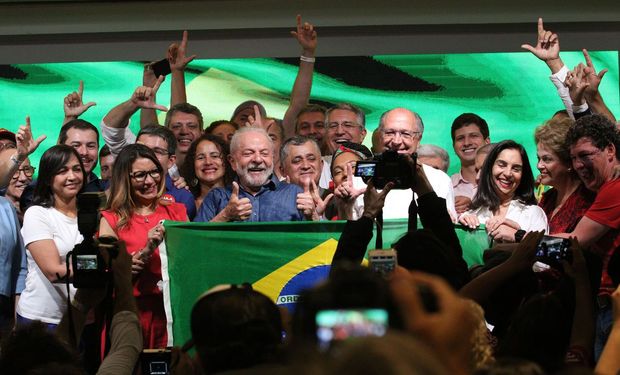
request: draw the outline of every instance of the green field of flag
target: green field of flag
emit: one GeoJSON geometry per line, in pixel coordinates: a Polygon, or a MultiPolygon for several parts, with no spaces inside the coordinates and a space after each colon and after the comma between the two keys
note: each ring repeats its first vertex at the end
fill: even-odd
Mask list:
{"type": "MultiPolygon", "coordinates": [[[[337,246],[337,242],[344,227],[344,221],[324,222],[240,223],[182,223],[166,222],[166,242],[160,246],[164,287],[164,300],[168,321],[169,345],[183,345],[190,337],[190,320],[191,310],[196,300],[205,292],[216,285],[249,283],[257,290],[265,294],[281,306],[293,308],[301,291],[316,284],[328,276],[330,264],[337,246]]],[[[482,251],[488,247],[488,238],[484,229],[466,231],[457,227],[457,234],[464,248],[464,257],[469,265],[481,263],[482,251]]],[[[407,219],[385,221],[383,236],[385,248],[407,232],[407,219]]],[[[369,248],[374,248],[374,239],[369,243],[369,248]]]]}

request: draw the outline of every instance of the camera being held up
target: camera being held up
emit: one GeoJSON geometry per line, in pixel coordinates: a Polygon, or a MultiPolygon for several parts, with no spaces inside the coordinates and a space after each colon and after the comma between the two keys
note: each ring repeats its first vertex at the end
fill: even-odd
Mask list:
{"type": "Polygon", "coordinates": [[[415,169],[412,169],[407,159],[410,156],[413,160],[413,165],[415,165],[417,160],[417,154],[400,154],[395,151],[388,150],[380,154],[376,154],[372,160],[360,161],[357,162],[354,175],[361,178],[366,184],[371,178],[376,189],[383,189],[388,182],[394,182],[394,189],[408,189],[412,187],[415,179],[415,169]]]}
{"type": "Polygon", "coordinates": [[[94,237],[97,231],[100,218],[100,209],[105,206],[106,200],[105,193],[100,192],[96,193],[81,193],[78,197],[78,227],[80,232],[84,238],[83,242],[75,246],[71,254],[73,271],[73,285],[77,288],[101,288],[106,286],[111,280],[112,275],[110,265],[111,260],[118,255],[119,247],[119,243],[117,239],[113,237],[100,237],[96,239],[94,237]],[[105,247],[110,255],[110,259],[104,259],[100,250],[105,247]]]}

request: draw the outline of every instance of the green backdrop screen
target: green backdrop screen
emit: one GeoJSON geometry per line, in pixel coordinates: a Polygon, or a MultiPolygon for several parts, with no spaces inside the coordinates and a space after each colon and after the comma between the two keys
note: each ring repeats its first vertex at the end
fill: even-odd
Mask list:
{"type": "MultiPolygon", "coordinates": [[[[377,127],[379,118],[384,111],[396,107],[405,107],[420,113],[425,125],[422,143],[436,144],[449,151],[451,159],[449,174],[458,170],[458,161],[452,149],[450,127],[454,118],[463,112],[474,112],[486,119],[490,126],[491,140],[514,139],[527,148],[533,168],[536,161],[533,131],[563,106],[549,77],[547,66],[529,53],[486,53],[478,54],[389,55],[363,57],[318,57],[312,91],[312,100],[327,105],[340,102],[350,102],[366,110],[368,135],[363,143],[370,145],[372,131],[377,127]]],[[[30,159],[35,167],[43,151],[55,143],[63,117],[63,97],[77,89],[79,81],[84,80],[84,101],[95,101],[97,105],[84,114],[83,118],[98,126],[104,116],[112,107],[130,98],[133,91],[142,81],[143,64],[139,62],[97,62],[93,63],[59,63],[8,65],[0,66],[0,126],[15,131],[30,116],[35,137],[44,133],[49,137],[30,159]]],[[[269,116],[281,118],[286,110],[290,93],[297,71],[297,59],[261,59],[220,59],[196,60],[190,64],[186,77],[188,101],[201,109],[207,125],[214,120],[229,119],[235,107],[242,101],[254,99],[264,104],[269,116]]],[[[615,116],[620,116],[619,91],[618,50],[590,52],[596,69],[609,69],[599,89],[615,116]]],[[[562,59],[571,68],[584,60],[581,52],[563,52],[562,59]]],[[[170,87],[168,78],[160,88],[157,98],[159,104],[169,105],[170,87]]],[[[136,132],[140,126],[137,113],[130,126],[136,132]]],[[[161,124],[166,113],[159,113],[161,124]]]]}

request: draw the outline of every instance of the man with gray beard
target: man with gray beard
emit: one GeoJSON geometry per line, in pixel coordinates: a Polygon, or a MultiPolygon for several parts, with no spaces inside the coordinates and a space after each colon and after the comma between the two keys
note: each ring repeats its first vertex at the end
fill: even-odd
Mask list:
{"type": "Polygon", "coordinates": [[[231,186],[224,188],[217,188],[210,191],[203,201],[195,221],[201,222],[260,221],[299,221],[307,218],[312,220],[314,208],[310,206],[306,207],[303,203],[308,201],[298,197],[303,197],[305,193],[302,188],[296,185],[280,182],[273,173],[274,144],[263,129],[252,127],[246,127],[237,131],[231,140],[229,162],[238,176],[231,186]]]}

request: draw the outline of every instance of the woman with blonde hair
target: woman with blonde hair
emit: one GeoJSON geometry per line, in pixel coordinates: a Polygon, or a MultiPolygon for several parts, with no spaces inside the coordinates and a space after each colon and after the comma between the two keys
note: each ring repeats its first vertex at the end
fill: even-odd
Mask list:
{"type": "Polygon", "coordinates": [[[544,193],[538,205],[544,210],[548,220],[550,234],[572,232],[578,222],[593,202],[595,194],[586,188],[571,167],[571,161],[568,147],[565,143],[566,136],[570,126],[574,123],[572,119],[567,118],[558,120],[550,120],[536,129],[534,137],[537,148],[537,154],[538,160],[537,167],[540,172],[540,182],[544,185],[552,186],[552,188],[544,193]]]}
{"type": "Polygon", "coordinates": [[[140,318],[143,332],[144,348],[165,348],[167,344],[166,318],[163,305],[161,265],[158,247],[164,236],[163,220],[188,221],[186,209],[183,204],[171,202],[167,199],[161,199],[165,189],[163,169],[152,150],[142,144],[132,144],[123,148],[116,159],[111,180],[109,201],[106,210],[102,212],[99,235],[116,237],[125,242],[127,251],[133,256],[134,292],[140,314],[140,318]]]}

